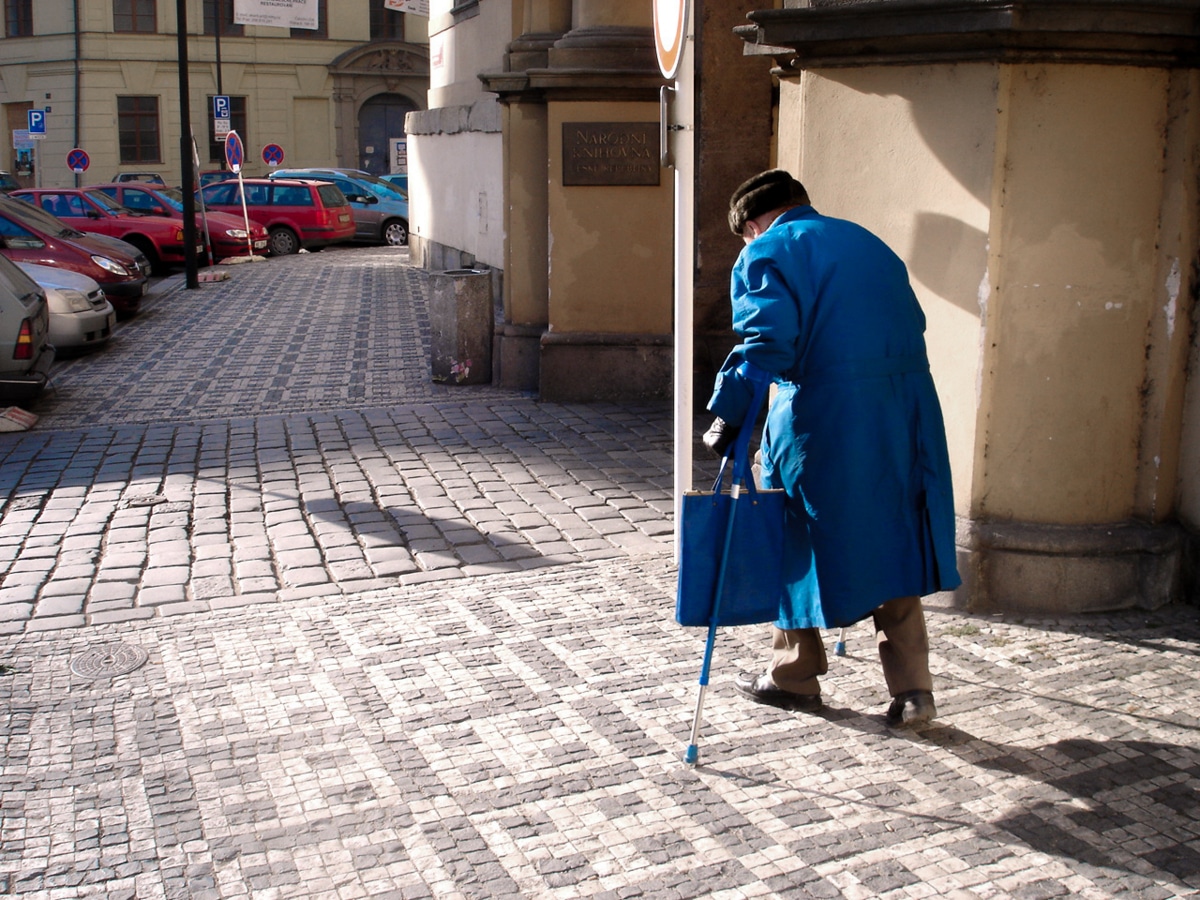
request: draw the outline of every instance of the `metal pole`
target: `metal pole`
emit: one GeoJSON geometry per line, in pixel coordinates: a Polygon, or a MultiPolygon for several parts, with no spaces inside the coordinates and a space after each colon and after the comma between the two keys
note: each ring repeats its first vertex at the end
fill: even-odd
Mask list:
{"type": "Polygon", "coordinates": [[[222,69],[221,52],[221,37],[224,21],[224,4],[223,0],[216,0],[216,19],[214,32],[215,44],[216,77],[217,95],[223,95],[222,69]]]}
{"type": "Polygon", "coordinates": [[[682,521],[682,495],[692,487],[693,395],[693,302],[695,255],[695,134],[696,106],[694,76],[695,12],[690,9],[685,26],[681,59],[671,99],[672,122],[666,131],[674,167],[675,194],[674,353],[674,481],[677,560],[681,546],[678,523],[682,521]]]}
{"type": "Polygon", "coordinates": [[[183,195],[183,224],[186,283],[188,289],[199,289],[196,253],[196,231],[194,194],[195,184],[192,165],[188,66],[186,0],[176,0],[178,44],[178,72],[180,99],[180,111],[179,140],[181,172],[181,188],[183,195]]]}

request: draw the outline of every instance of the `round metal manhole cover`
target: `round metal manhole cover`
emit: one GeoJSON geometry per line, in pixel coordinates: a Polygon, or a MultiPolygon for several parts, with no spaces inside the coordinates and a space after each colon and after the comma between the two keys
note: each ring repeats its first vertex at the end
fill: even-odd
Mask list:
{"type": "Polygon", "coordinates": [[[74,658],[71,664],[71,672],[88,679],[111,678],[130,673],[144,665],[148,658],[147,652],[142,648],[132,644],[120,643],[91,648],[74,658]]]}

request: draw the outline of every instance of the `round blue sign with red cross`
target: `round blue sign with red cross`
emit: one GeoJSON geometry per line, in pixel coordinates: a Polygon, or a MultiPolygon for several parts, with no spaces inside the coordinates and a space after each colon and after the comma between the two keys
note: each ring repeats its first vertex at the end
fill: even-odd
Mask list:
{"type": "Polygon", "coordinates": [[[273,143],[269,143],[262,148],[262,158],[265,163],[270,166],[278,166],[284,161],[284,150],[279,144],[273,143]]]}
{"type": "Polygon", "coordinates": [[[90,164],[90,157],[82,148],[75,148],[68,152],[66,159],[67,165],[75,174],[80,174],[86,171],[90,164]]]}
{"type": "Polygon", "coordinates": [[[244,161],[244,148],[243,143],[236,131],[230,131],[227,136],[225,142],[225,158],[230,170],[236,174],[240,172],[241,167],[244,161]]]}

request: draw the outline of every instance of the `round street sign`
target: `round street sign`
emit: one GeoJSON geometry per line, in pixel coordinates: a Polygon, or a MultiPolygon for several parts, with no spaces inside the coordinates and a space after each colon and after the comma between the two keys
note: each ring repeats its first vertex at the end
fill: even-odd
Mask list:
{"type": "Polygon", "coordinates": [[[675,79],[683,54],[683,48],[689,14],[690,0],[654,0],[654,30],[656,54],[662,76],[671,80],[675,79]]]}
{"type": "Polygon", "coordinates": [[[236,131],[230,131],[226,138],[225,145],[225,157],[230,170],[236,174],[240,172],[241,167],[244,161],[244,148],[243,143],[236,131]]]}
{"type": "Polygon", "coordinates": [[[278,166],[284,161],[284,149],[278,143],[269,143],[262,148],[262,158],[265,163],[270,166],[278,166]]]}
{"type": "Polygon", "coordinates": [[[90,164],[90,157],[82,148],[75,148],[68,152],[66,159],[67,165],[75,174],[81,174],[87,170],[90,164]]]}

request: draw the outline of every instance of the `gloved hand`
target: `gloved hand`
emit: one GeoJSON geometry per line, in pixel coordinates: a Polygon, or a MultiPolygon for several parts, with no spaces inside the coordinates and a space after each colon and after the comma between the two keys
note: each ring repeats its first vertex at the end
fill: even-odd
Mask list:
{"type": "Polygon", "coordinates": [[[702,437],[702,442],[711,455],[717,458],[723,457],[728,449],[736,440],[739,432],[739,427],[730,425],[721,418],[717,417],[702,437]]]}

